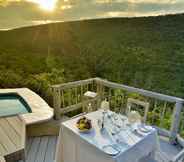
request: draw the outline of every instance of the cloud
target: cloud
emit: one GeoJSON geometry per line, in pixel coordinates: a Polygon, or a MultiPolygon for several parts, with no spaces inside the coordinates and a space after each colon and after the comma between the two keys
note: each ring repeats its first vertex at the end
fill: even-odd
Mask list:
{"type": "MultiPolygon", "coordinates": [[[[184,0],[57,0],[56,7],[53,12],[48,12],[41,10],[37,2],[38,0],[0,0],[0,29],[5,28],[9,28],[17,26],[33,25],[50,21],[50,22],[59,21],[75,20],[80,19],[90,18],[113,17],[125,17],[157,15],[162,14],[175,13],[179,13],[184,12],[184,0]]],[[[40,1],[44,0],[39,0],[40,1]]]]}
{"type": "Polygon", "coordinates": [[[155,3],[160,4],[170,4],[175,3],[179,1],[182,1],[180,0],[95,0],[96,3],[129,3],[130,4],[131,3],[136,4],[140,4],[144,3],[153,4],[155,3]]]}
{"type": "Polygon", "coordinates": [[[21,2],[23,0],[0,0],[0,5],[5,6],[12,2],[21,2]]]}

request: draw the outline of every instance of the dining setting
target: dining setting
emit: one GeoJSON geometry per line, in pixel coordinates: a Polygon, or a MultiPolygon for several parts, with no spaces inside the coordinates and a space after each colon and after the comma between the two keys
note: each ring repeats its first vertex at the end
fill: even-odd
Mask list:
{"type": "MultiPolygon", "coordinates": [[[[149,162],[154,161],[156,152],[158,152],[159,148],[159,141],[157,131],[154,127],[145,124],[145,120],[146,116],[138,111],[131,109],[131,102],[128,101],[126,113],[114,111],[110,109],[109,103],[106,99],[101,102],[100,108],[95,111],[91,111],[91,104],[90,102],[85,112],[76,116],[69,120],[61,124],[58,142],[56,152],[56,162],[149,162]]],[[[145,111],[147,111],[148,105],[144,105],[145,111]]]]}

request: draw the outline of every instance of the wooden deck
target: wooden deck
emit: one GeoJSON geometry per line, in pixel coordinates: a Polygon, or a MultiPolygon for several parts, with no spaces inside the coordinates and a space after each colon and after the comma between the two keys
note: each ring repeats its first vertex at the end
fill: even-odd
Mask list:
{"type": "MultiPolygon", "coordinates": [[[[172,145],[169,143],[169,139],[165,137],[161,137],[163,138],[160,138],[160,148],[162,152],[163,153],[164,153],[168,160],[169,159],[173,159],[181,150],[182,149],[181,146],[176,146],[172,145]]],[[[163,160],[160,160],[160,157],[157,157],[158,161],[159,162],[163,162],[163,160]]],[[[182,161],[177,161],[180,162],[184,162],[182,161]]]]}
{"type": "Polygon", "coordinates": [[[26,155],[26,162],[54,162],[55,153],[56,147],[57,137],[55,136],[45,136],[41,137],[29,138],[27,142],[26,155]]]}
{"type": "MultiPolygon", "coordinates": [[[[55,136],[42,136],[44,137],[39,137],[29,138],[27,143],[26,154],[27,154],[26,158],[26,162],[54,162],[54,160],[56,148],[57,137],[55,136]]],[[[180,148],[175,147],[168,144],[168,140],[166,139],[162,139],[160,142],[161,147],[162,151],[168,155],[170,155],[170,159],[180,151],[180,148]]],[[[158,160],[158,162],[163,162],[160,160],[158,160]]],[[[18,161],[21,162],[23,161],[18,161]]]]}
{"type": "Polygon", "coordinates": [[[16,116],[14,117],[0,118],[0,156],[4,156],[7,159],[13,158],[18,160],[24,157],[23,155],[24,151],[25,141],[25,126],[21,119],[18,117],[16,116]]]}

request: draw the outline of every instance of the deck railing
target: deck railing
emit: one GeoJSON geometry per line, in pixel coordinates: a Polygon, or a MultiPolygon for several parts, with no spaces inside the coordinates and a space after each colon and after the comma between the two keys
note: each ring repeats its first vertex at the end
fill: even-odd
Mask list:
{"type": "Polygon", "coordinates": [[[184,146],[184,142],[180,136],[184,130],[184,115],[183,106],[184,100],[180,98],[166,95],[150,91],[132,87],[112,82],[98,78],[89,79],[80,81],[66,83],[52,86],[54,101],[55,118],[59,119],[65,114],[79,109],[84,111],[83,107],[86,103],[91,102],[96,102],[97,107],[94,107],[94,111],[99,107],[102,100],[107,99],[110,104],[110,108],[114,111],[125,113],[127,105],[127,99],[130,98],[138,99],[149,103],[149,110],[147,113],[148,118],[146,122],[157,127],[160,134],[164,135],[169,137],[171,142],[175,142],[176,140],[184,146]],[[84,100],[84,93],[87,91],[93,91],[97,93],[97,97],[91,100],[84,100]]]}

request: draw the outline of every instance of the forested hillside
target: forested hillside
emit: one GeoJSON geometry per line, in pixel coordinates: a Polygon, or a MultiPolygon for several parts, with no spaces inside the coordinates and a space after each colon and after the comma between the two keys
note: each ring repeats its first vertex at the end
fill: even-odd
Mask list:
{"type": "Polygon", "coordinates": [[[184,15],[172,15],[156,17],[130,18],[119,18],[92,20],[70,22],[66,22],[29,27],[0,32],[0,88],[15,87],[28,87],[38,92],[44,97],[49,97],[48,88],[50,84],[60,83],[68,81],[99,76],[114,81],[137,87],[177,96],[184,97],[184,15]]]}

